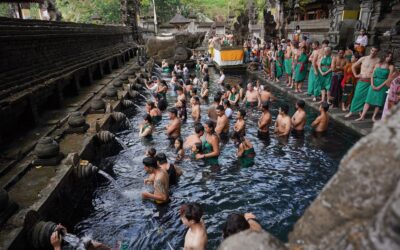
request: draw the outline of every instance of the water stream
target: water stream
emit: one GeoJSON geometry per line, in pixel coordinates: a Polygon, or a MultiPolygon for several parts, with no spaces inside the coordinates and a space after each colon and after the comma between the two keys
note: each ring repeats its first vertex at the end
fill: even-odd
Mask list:
{"type": "MultiPolygon", "coordinates": [[[[231,141],[221,147],[220,167],[206,166],[201,162],[186,158],[177,164],[185,171],[177,185],[171,188],[171,203],[159,207],[154,202],[141,200],[141,192],[149,188],[142,183],[146,175],[143,169],[142,160],[148,147],[154,147],[160,152],[166,153],[170,162],[175,162],[175,151],[170,145],[165,132],[165,127],[168,122],[168,114],[163,112],[163,119],[157,126],[153,135],[154,140],[141,140],[138,136],[139,125],[145,112],[144,105],[146,100],[140,100],[140,107],[131,119],[132,129],[118,133],[118,137],[129,147],[116,156],[105,159],[102,164],[112,164],[115,181],[112,185],[101,182],[94,192],[92,202],[79,204],[79,211],[73,221],[77,221],[74,230],[78,236],[90,234],[97,240],[112,246],[119,242],[131,249],[179,249],[183,247],[184,235],[187,229],[183,226],[179,218],[179,207],[186,202],[200,202],[205,212],[204,219],[208,233],[208,249],[216,249],[222,240],[221,227],[228,215],[233,212],[253,212],[264,229],[285,241],[294,224],[336,171],[340,160],[349,148],[358,140],[358,136],[342,126],[332,122],[326,135],[320,137],[313,134],[310,125],[317,113],[307,108],[307,123],[305,135],[301,137],[290,136],[287,140],[279,138],[272,134],[268,140],[262,140],[257,137],[257,122],[261,111],[249,111],[247,117],[247,136],[254,145],[256,153],[255,165],[249,168],[240,168],[236,158],[236,148],[231,141]],[[123,197],[119,196],[118,189],[127,194],[123,197]]],[[[275,121],[279,104],[283,102],[290,103],[292,114],[295,101],[282,94],[274,93],[279,98],[271,105],[271,112],[275,121]]],[[[193,121],[189,118],[182,128],[182,134],[184,138],[193,133],[193,121]]],[[[220,77],[210,68],[210,91],[212,96],[218,89],[218,85],[211,83],[220,77]]],[[[207,119],[207,103],[202,103],[202,123],[207,119]]],[[[168,94],[169,106],[173,104],[176,97],[172,94],[168,94]]]]}
{"type": "Polygon", "coordinates": [[[116,136],[115,139],[121,146],[123,149],[123,150],[127,150],[128,148],[128,147],[122,139],[116,136]]]}

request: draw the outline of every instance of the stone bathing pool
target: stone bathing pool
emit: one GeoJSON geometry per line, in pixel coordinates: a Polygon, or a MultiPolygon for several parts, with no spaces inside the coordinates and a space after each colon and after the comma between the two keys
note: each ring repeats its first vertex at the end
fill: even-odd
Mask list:
{"type": "MultiPolygon", "coordinates": [[[[117,155],[103,160],[100,165],[111,165],[113,170],[108,172],[116,179],[115,184],[108,181],[99,181],[93,195],[87,200],[81,202],[75,210],[74,217],[70,222],[74,228],[73,232],[79,236],[90,235],[95,239],[111,246],[121,245],[125,249],[182,249],[186,230],[179,218],[179,206],[187,202],[197,202],[201,204],[205,213],[203,217],[208,231],[208,249],[216,249],[222,240],[222,225],[230,213],[235,212],[243,213],[250,212],[254,213],[263,228],[282,240],[287,241],[288,234],[297,220],[337,170],[340,160],[350,147],[358,140],[359,136],[341,125],[331,122],[327,134],[319,138],[312,133],[310,125],[318,113],[307,108],[307,125],[304,137],[297,138],[290,136],[288,140],[280,139],[272,134],[268,140],[262,140],[257,137],[257,122],[261,111],[249,111],[246,120],[247,136],[253,144],[257,155],[254,166],[247,168],[240,168],[236,158],[236,148],[231,141],[221,147],[221,154],[219,158],[220,167],[205,166],[201,161],[193,161],[188,158],[177,164],[185,171],[177,186],[171,187],[171,203],[157,207],[154,202],[141,200],[141,192],[149,188],[142,183],[146,175],[143,169],[142,161],[146,148],[153,147],[159,152],[165,152],[170,162],[175,162],[175,151],[170,145],[165,133],[165,127],[168,122],[168,113],[164,113],[162,122],[157,125],[151,141],[142,141],[138,136],[138,126],[145,112],[144,108],[145,100],[138,103],[144,109],[136,109],[135,115],[131,117],[132,129],[118,133],[118,137],[129,147],[117,155]]],[[[291,107],[290,113],[293,114],[295,101],[280,93],[274,93],[278,98],[270,108],[274,121],[277,115],[279,104],[283,102],[289,103],[291,107]]],[[[219,89],[215,83],[219,76],[214,69],[210,69],[210,97],[219,89]]],[[[188,120],[182,127],[182,137],[184,138],[193,133],[193,123],[188,112],[188,120]]],[[[208,105],[202,104],[202,122],[206,122],[208,105]]],[[[169,94],[169,105],[174,104],[175,97],[169,94]]],[[[240,76],[245,82],[247,76],[240,76]]]]}

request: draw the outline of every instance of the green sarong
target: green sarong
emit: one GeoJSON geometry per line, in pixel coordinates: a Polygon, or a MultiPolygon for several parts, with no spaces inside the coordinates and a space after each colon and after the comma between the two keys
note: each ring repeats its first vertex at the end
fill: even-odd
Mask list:
{"type": "MultiPolygon", "coordinates": [[[[206,140],[205,136],[201,138],[202,142],[203,154],[207,154],[212,152],[213,150],[213,148],[211,144],[206,140]]],[[[212,157],[210,158],[206,158],[204,159],[206,164],[209,165],[218,165],[218,157],[212,157]]]]}
{"type": "Polygon", "coordinates": [[[307,72],[307,55],[303,53],[302,53],[298,59],[297,62],[295,69],[295,74],[294,81],[297,82],[302,82],[305,80],[307,72]]]}
{"type": "MultiPolygon", "coordinates": [[[[367,94],[366,100],[365,102],[369,104],[374,106],[383,107],[385,103],[386,99],[386,92],[388,88],[389,87],[385,86],[379,90],[374,90],[370,87],[367,94]]],[[[377,68],[374,72],[374,86],[377,87],[382,84],[386,81],[389,75],[389,69],[379,68],[377,68]]]]}
{"type": "MultiPolygon", "coordinates": [[[[332,72],[331,72],[324,76],[320,75],[319,74],[318,82],[319,82],[318,84],[321,90],[324,90],[329,91],[330,89],[331,84],[332,80],[332,72]]],[[[324,72],[328,71],[331,68],[332,58],[331,56],[324,56],[321,61],[321,71],[324,72]]]]}
{"type": "Polygon", "coordinates": [[[243,152],[243,156],[239,158],[239,162],[242,167],[249,167],[253,165],[254,165],[254,163],[255,153],[254,148],[249,148],[251,149],[248,149],[243,152]]]}
{"type": "Polygon", "coordinates": [[[354,113],[361,112],[363,109],[368,92],[368,91],[370,87],[370,82],[366,82],[359,80],[358,80],[354,94],[351,104],[350,108],[350,112],[354,113]]]}
{"type": "Polygon", "coordinates": [[[317,80],[317,76],[315,76],[314,69],[315,68],[311,65],[309,73],[308,80],[307,93],[310,95],[314,95],[314,89],[315,81],[317,80]]]}
{"type": "Polygon", "coordinates": [[[284,63],[285,73],[289,75],[292,75],[292,59],[284,59],[284,63]]]}
{"type": "Polygon", "coordinates": [[[280,50],[277,54],[277,59],[275,63],[276,74],[276,78],[278,78],[279,79],[283,74],[284,69],[283,60],[284,53],[281,51],[280,50]]]}

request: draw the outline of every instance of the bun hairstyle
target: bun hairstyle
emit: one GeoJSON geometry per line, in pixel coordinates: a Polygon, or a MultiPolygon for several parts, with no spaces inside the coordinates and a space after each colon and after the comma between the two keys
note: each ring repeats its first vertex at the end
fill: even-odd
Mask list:
{"type": "Polygon", "coordinates": [[[194,222],[199,223],[200,222],[203,215],[203,211],[201,207],[198,203],[189,203],[181,206],[180,211],[180,216],[183,217],[184,217],[190,221],[191,220],[196,221],[194,222]]]}

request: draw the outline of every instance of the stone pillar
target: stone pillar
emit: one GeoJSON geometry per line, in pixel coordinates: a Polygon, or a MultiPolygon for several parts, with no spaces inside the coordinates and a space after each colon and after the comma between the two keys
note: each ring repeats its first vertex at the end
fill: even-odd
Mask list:
{"type": "Polygon", "coordinates": [[[343,16],[344,6],[345,8],[344,0],[334,0],[333,3],[333,7],[330,11],[330,15],[329,18],[331,19],[329,31],[328,36],[332,47],[337,47],[340,43],[341,33],[341,27],[343,16]]]}

